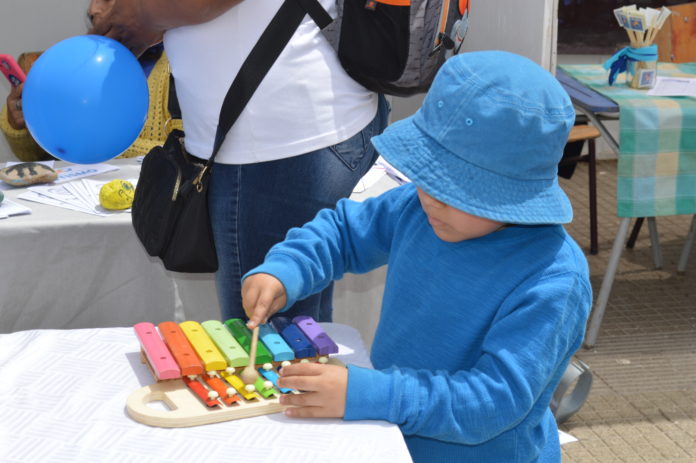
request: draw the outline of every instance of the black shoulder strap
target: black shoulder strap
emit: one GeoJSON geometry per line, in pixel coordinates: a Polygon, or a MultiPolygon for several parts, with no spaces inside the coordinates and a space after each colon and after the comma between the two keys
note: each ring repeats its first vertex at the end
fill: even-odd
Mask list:
{"type": "Polygon", "coordinates": [[[285,0],[253,48],[241,67],[225,97],[220,113],[213,152],[206,166],[211,167],[227,133],[241,113],[257,88],[301,23],[307,11],[301,6],[305,0],[285,0]]]}
{"type": "Polygon", "coordinates": [[[327,11],[323,7],[319,1],[320,0],[297,0],[300,5],[306,12],[314,21],[318,26],[322,30],[330,24],[333,20],[327,11]]]}
{"type": "Polygon", "coordinates": [[[181,112],[178,100],[176,94],[175,84],[175,80],[172,74],[170,72],[169,79],[168,106],[168,110],[172,119],[181,119],[181,112]]]}

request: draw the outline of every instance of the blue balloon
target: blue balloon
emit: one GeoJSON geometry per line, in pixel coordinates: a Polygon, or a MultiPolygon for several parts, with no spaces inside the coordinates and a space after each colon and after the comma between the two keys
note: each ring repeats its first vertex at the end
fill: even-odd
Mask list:
{"type": "Polygon", "coordinates": [[[99,163],[114,158],[124,151],[135,141],[143,127],[147,114],[149,99],[147,80],[137,59],[127,48],[114,40],[102,36],[84,35],[62,40],[45,51],[36,61],[27,75],[22,95],[24,115],[27,127],[33,137],[42,148],[55,157],[65,161],[81,164],[99,163]]]}

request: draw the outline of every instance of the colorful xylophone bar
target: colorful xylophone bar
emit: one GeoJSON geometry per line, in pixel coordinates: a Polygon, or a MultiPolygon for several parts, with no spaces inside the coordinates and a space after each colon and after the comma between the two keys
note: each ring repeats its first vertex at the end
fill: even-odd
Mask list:
{"type": "Polygon", "coordinates": [[[202,322],[186,321],[179,324],[170,321],[161,323],[156,327],[147,321],[133,326],[141,344],[143,355],[157,381],[180,379],[209,407],[231,406],[241,400],[240,396],[248,401],[260,399],[259,395],[267,399],[281,393],[294,392],[277,386],[278,373],[273,369],[293,361],[307,361],[315,357],[319,361],[326,361],[329,354],[338,353],[338,348],[314,319],[306,316],[297,316],[292,321],[283,317],[276,317],[271,324],[260,326],[260,342],[257,349],[257,364],[261,377],[252,385],[247,385],[235,374],[236,368],[248,366],[251,332],[241,319],[230,319],[224,323],[214,320],[202,322]]]}

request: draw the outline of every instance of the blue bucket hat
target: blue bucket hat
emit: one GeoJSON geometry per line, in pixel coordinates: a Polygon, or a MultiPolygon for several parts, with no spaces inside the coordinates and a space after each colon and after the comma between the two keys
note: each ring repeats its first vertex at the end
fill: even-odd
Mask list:
{"type": "Polygon", "coordinates": [[[390,125],[383,134],[373,138],[372,142],[382,156],[428,194],[453,207],[474,215],[506,223],[527,224],[548,224],[567,223],[572,220],[572,208],[569,200],[558,184],[557,167],[575,117],[575,111],[567,94],[554,76],[529,59],[511,53],[499,51],[483,51],[460,54],[448,59],[439,71],[421,107],[414,115],[390,125]]]}

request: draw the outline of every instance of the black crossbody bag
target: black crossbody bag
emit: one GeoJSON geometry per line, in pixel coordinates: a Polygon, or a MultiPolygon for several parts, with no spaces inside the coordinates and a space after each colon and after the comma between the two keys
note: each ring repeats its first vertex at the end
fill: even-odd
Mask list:
{"type": "Polygon", "coordinates": [[[318,9],[308,0],[285,0],[242,65],[225,97],[220,113],[213,152],[206,164],[195,162],[184,150],[184,133],[178,130],[172,131],[163,145],[154,148],[144,157],[132,207],[132,222],[136,233],[149,255],[161,258],[166,269],[177,272],[198,273],[216,272],[218,264],[208,210],[207,193],[210,172],[213,167],[215,158],[228,132],[277,58],[285,47],[307,13],[326,22],[326,11],[318,9]]]}

